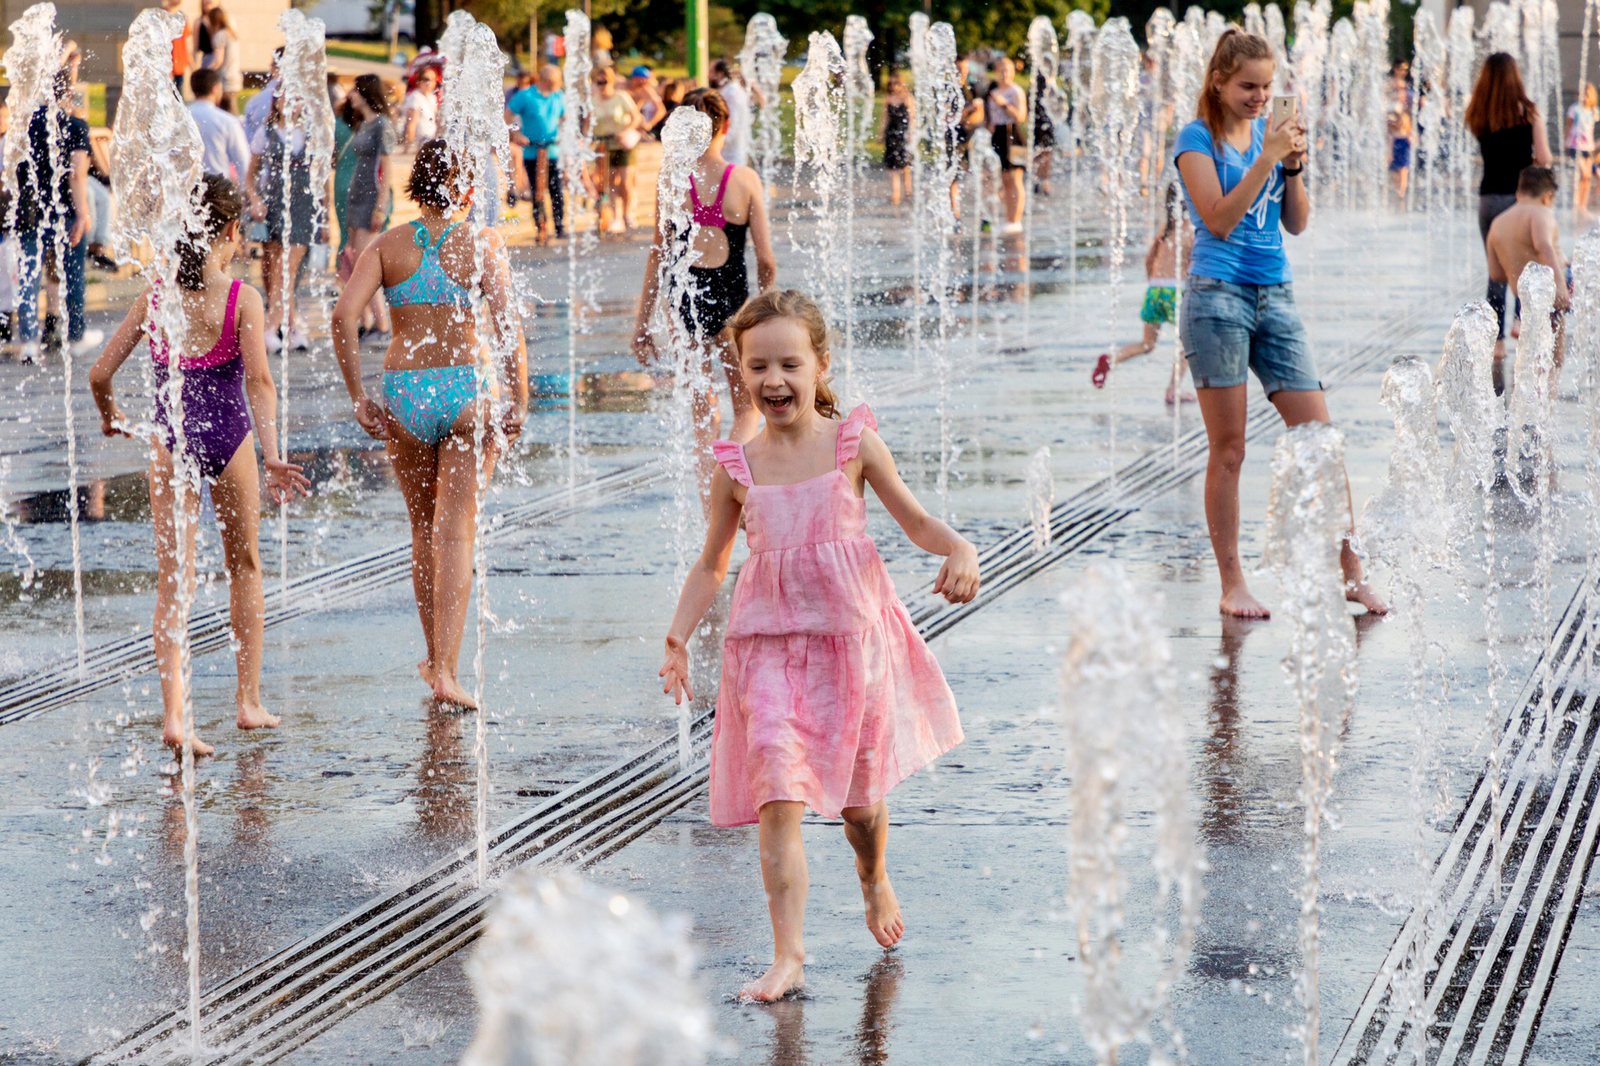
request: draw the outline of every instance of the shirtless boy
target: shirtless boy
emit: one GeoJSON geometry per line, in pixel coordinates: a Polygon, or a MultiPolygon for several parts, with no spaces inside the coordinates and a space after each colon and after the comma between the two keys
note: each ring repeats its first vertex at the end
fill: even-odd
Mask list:
{"type": "MultiPolygon", "coordinates": [[[[1563,352],[1563,316],[1570,307],[1570,280],[1567,263],[1559,247],[1558,227],[1553,208],[1557,187],[1554,169],[1541,166],[1529,166],[1520,173],[1516,203],[1496,218],[1490,228],[1487,239],[1490,281],[1508,284],[1511,296],[1515,297],[1517,282],[1528,263],[1537,262],[1552,268],[1556,279],[1553,317],[1556,333],[1555,368],[1559,374],[1563,352]]],[[[1504,342],[1503,336],[1494,349],[1496,392],[1502,391],[1502,366],[1504,342]]],[[[1504,319],[1505,309],[1502,305],[1495,310],[1504,319]]]]}

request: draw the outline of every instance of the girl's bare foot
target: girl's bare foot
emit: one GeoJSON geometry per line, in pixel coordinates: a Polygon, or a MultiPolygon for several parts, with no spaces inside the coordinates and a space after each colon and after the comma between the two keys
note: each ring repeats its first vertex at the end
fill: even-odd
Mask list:
{"type": "Polygon", "coordinates": [[[251,703],[239,702],[236,722],[238,729],[247,730],[261,728],[276,728],[280,723],[279,717],[271,714],[257,702],[251,703]]]}
{"type": "Polygon", "coordinates": [[[884,948],[893,947],[903,935],[906,926],[888,875],[882,874],[874,882],[862,878],[861,887],[866,906],[866,924],[876,940],[884,948]]]}
{"type": "Polygon", "coordinates": [[[768,1003],[776,1001],[804,987],[803,959],[777,959],[762,977],[745,985],[739,992],[739,1000],[768,1003]]]}
{"type": "Polygon", "coordinates": [[[433,665],[428,660],[422,660],[417,663],[418,672],[420,677],[430,689],[435,685],[436,677],[436,671],[433,665]]]}
{"type": "MultiPolygon", "coordinates": [[[[163,744],[173,750],[175,757],[181,757],[183,744],[183,734],[175,723],[164,728],[163,733],[163,744]]],[[[201,740],[197,735],[191,734],[191,744],[195,757],[209,756],[214,754],[215,748],[201,740]]]]}
{"type": "Polygon", "coordinates": [[[1224,615],[1241,618],[1264,619],[1270,618],[1270,611],[1253,596],[1245,586],[1241,585],[1233,589],[1224,589],[1219,606],[1220,612],[1224,615]]]}
{"type": "Polygon", "coordinates": [[[1346,590],[1345,597],[1347,601],[1357,603],[1366,609],[1369,613],[1377,615],[1384,615],[1388,613],[1388,606],[1375,594],[1363,578],[1346,582],[1346,590]]]}
{"type": "Polygon", "coordinates": [[[447,704],[475,711],[479,706],[454,677],[441,672],[436,675],[433,685],[433,695],[436,702],[447,704]]]}

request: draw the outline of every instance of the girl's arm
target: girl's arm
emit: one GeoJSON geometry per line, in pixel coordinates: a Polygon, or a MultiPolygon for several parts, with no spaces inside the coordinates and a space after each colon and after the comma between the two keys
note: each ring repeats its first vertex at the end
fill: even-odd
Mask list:
{"type": "Polygon", "coordinates": [[[378,241],[373,241],[358,259],[334,309],[331,332],[334,344],[335,355],[359,424],[373,439],[385,439],[387,434],[384,413],[381,406],[368,396],[363,386],[357,330],[362,309],[368,305],[381,285],[382,267],[378,241]]]}
{"type": "Polygon", "coordinates": [[[749,231],[754,245],[757,269],[758,291],[764,291],[773,287],[776,283],[777,265],[772,246],[770,225],[760,177],[755,171],[750,170],[754,185],[749,212],[749,231]]]}
{"type": "Polygon", "coordinates": [[[1177,167],[1204,225],[1219,239],[1226,240],[1245,215],[1272,175],[1273,168],[1293,151],[1293,120],[1287,120],[1282,126],[1267,131],[1259,157],[1233,189],[1224,195],[1221,190],[1215,159],[1209,154],[1194,150],[1186,151],[1178,157],[1177,167]]]}
{"type": "Polygon", "coordinates": [[[742,505],[735,494],[736,485],[725,469],[719,465],[714,474],[711,489],[709,525],[704,550],[686,578],[665,642],[665,659],[658,676],[663,679],[663,692],[674,696],[677,705],[686,698],[692,701],[687,651],[689,639],[713,601],[727,573],[742,505]]]}
{"type": "MultiPolygon", "coordinates": [[[[648,255],[644,275],[639,306],[632,342],[632,351],[641,364],[648,365],[655,355],[655,345],[649,329],[649,325],[658,295],[662,242],[662,228],[659,223],[648,255]]],[[[752,204],[752,219],[756,208],[752,204]]]]}
{"type": "Polygon", "coordinates": [[[873,489],[888,511],[916,546],[929,553],[946,557],[933,589],[952,603],[968,603],[977,593],[980,581],[977,552],[974,546],[942,521],[932,516],[925,510],[899,476],[891,451],[873,429],[863,429],[858,455],[862,465],[863,478],[873,489]]]}
{"type": "Polygon", "coordinates": [[[284,504],[296,494],[309,495],[310,482],[303,475],[301,466],[289,464],[278,454],[277,395],[265,349],[264,306],[260,293],[250,285],[241,285],[236,306],[236,323],[245,378],[245,386],[253,423],[262,449],[268,495],[277,503],[284,504]]]}
{"type": "Polygon", "coordinates": [[[122,426],[124,418],[115,401],[112,380],[114,376],[144,336],[144,327],[149,301],[149,291],[146,287],[135,300],[122,322],[112,335],[89,375],[92,395],[102,419],[101,432],[106,436],[129,435],[122,426]]]}
{"type": "Polygon", "coordinates": [[[511,387],[511,400],[501,419],[501,425],[509,443],[520,436],[525,420],[529,397],[525,335],[512,296],[510,267],[503,240],[492,227],[487,232],[492,264],[485,274],[483,287],[502,354],[501,378],[511,387]]]}
{"type": "Polygon", "coordinates": [[[1548,142],[1547,134],[1544,123],[1535,116],[1533,123],[1534,160],[1537,165],[1545,167],[1551,166],[1553,158],[1548,142]]]}
{"type": "Polygon", "coordinates": [[[1013,104],[1002,97],[1001,104],[1013,117],[1014,124],[1019,125],[1025,124],[1027,117],[1027,93],[1021,90],[1019,86],[1012,86],[1019,90],[1015,95],[1018,102],[1013,104]]]}
{"type": "Polygon", "coordinates": [[[1163,240],[1158,236],[1152,242],[1147,252],[1144,263],[1147,278],[1155,277],[1157,259],[1163,240]]]}

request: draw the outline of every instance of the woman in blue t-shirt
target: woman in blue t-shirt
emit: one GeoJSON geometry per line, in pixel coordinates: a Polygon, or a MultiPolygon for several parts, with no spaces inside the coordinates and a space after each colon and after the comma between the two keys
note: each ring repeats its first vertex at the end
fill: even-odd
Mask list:
{"type": "MultiPolygon", "coordinates": [[[[1248,407],[1247,371],[1253,371],[1288,426],[1330,419],[1303,327],[1295,307],[1281,231],[1301,234],[1309,219],[1309,200],[1301,175],[1305,163],[1306,133],[1297,118],[1271,128],[1264,114],[1272,95],[1274,56],[1267,41],[1234,28],[1223,33],[1209,62],[1195,120],[1179,132],[1173,152],[1196,231],[1178,324],[1208,435],[1209,457],[1205,488],[1207,522],[1220,573],[1222,614],[1263,619],[1270,613],[1248,590],[1238,551],[1238,480],[1244,456],[1248,407]]],[[[1342,553],[1347,598],[1381,614],[1386,609],[1364,583],[1359,560],[1346,540],[1342,553]]]]}

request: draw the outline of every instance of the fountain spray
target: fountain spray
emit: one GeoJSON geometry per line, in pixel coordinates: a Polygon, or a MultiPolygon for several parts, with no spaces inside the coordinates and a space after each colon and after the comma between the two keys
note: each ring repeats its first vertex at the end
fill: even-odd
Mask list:
{"type": "Polygon", "coordinates": [[[1440,164],[1441,127],[1445,124],[1446,45],[1439,33],[1431,11],[1421,8],[1416,12],[1414,26],[1414,55],[1412,69],[1419,84],[1425,82],[1431,90],[1413,93],[1412,123],[1420,138],[1414,167],[1420,187],[1417,191],[1427,218],[1436,220],[1440,215],[1438,208],[1440,182],[1444,172],[1440,164]]]}
{"type": "MultiPolygon", "coordinates": [[[[658,177],[658,224],[661,236],[656,298],[649,326],[657,351],[666,355],[674,377],[668,418],[669,460],[674,492],[667,517],[676,550],[675,581],[681,586],[694,555],[700,527],[701,490],[697,470],[695,395],[711,389],[699,353],[700,326],[685,324],[678,312],[695,284],[690,270],[698,256],[694,246],[698,227],[687,204],[693,167],[712,142],[711,117],[691,108],[678,108],[670,115],[661,132],[663,158],[658,177]]],[[[690,704],[684,702],[678,710],[679,768],[687,773],[692,760],[690,704]]],[[[690,647],[691,659],[697,650],[697,642],[690,647]]]]}
{"type": "Polygon", "coordinates": [[[843,36],[844,88],[843,124],[844,230],[845,237],[841,269],[842,339],[846,370],[845,387],[847,402],[856,403],[866,395],[866,389],[853,389],[855,341],[855,278],[857,191],[864,159],[866,142],[872,134],[874,107],[874,83],[867,61],[867,50],[874,38],[862,16],[852,15],[846,17],[843,36]]]}
{"type": "MultiPolygon", "coordinates": [[[[1446,84],[1449,114],[1464,114],[1470,98],[1476,61],[1474,43],[1474,9],[1469,6],[1458,6],[1451,13],[1447,26],[1447,67],[1446,84]]],[[[1474,195],[1474,170],[1469,132],[1462,123],[1451,123],[1448,128],[1451,141],[1449,150],[1452,191],[1450,201],[1453,206],[1471,203],[1474,195]]]]}
{"type": "MultiPolygon", "coordinates": [[[[58,161],[57,141],[60,106],[56,91],[56,78],[62,62],[64,41],[55,24],[56,7],[51,3],[35,3],[9,26],[13,42],[2,59],[10,89],[7,99],[15,116],[12,135],[6,138],[3,175],[0,185],[8,196],[7,223],[15,230],[18,195],[17,169],[40,155],[58,161]],[[44,108],[47,148],[32,145],[32,115],[44,108]]],[[[74,353],[69,339],[60,345],[63,370],[62,400],[66,440],[68,517],[73,573],[74,620],[79,677],[86,676],[86,648],[75,413],[72,401],[74,389],[74,353]]],[[[60,201],[59,183],[51,182],[51,189],[35,188],[35,198],[48,198],[37,207],[51,223],[50,230],[56,241],[57,263],[64,262],[66,231],[63,219],[70,206],[60,201]]]]}
{"type": "MultiPolygon", "coordinates": [[[[1110,203],[1108,333],[1115,337],[1128,240],[1130,207],[1138,193],[1139,92],[1141,64],[1140,53],[1125,17],[1106,20],[1094,42],[1089,103],[1093,124],[1089,143],[1101,165],[1110,203]]],[[[1116,372],[1114,360],[1106,383],[1110,410],[1108,422],[1108,467],[1110,479],[1115,482],[1117,437],[1116,372]]]]}
{"type": "MultiPolygon", "coordinates": [[[[809,168],[814,197],[811,208],[817,220],[815,245],[808,248],[818,288],[818,302],[830,322],[848,325],[852,312],[847,303],[849,288],[847,259],[839,243],[841,224],[835,197],[845,190],[847,166],[840,148],[841,127],[848,127],[850,110],[843,88],[848,72],[843,54],[833,34],[825,31],[810,34],[806,65],[792,85],[796,116],[794,142],[796,195],[803,168],[809,168]]],[[[843,391],[847,403],[855,396],[853,354],[847,346],[844,352],[843,391]]]]}
{"type": "MultiPolygon", "coordinates": [[[[180,245],[203,231],[196,192],[202,179],[200,133],[174,89],[170,74],[172,42],[187,29],[183,15],[152,8],[141,11],[132,23],[123,53],[124,93],[113,126],[111,152],[113,191],[119,210],[110,235],[119,260],[134,262],[142,246],[153,254],[144,274],[171,292],[175,290],[180,245]]],[[[189,1036],[195,1053],[201,1049],[198,830],[195,791],[194,734],[188,621],[195,593],[192,567],[180,552],[176,573],[178,613],[168,637],[178,644],[182,712],[181,793],[185,823],[185,877],[189,1036]]],[[[167,346],[167,382],[160,388],[174,437],[172,483],[174,544],[186,545],[193,529],[186,500],[199,493],[200,474],[187,449],[183,412],[183,360],[189,350],[186,319],[179,299],[153,300],[147,330],[152,337],[160,333],[167,346]]],[[[143,426],[136,434],[157,440],[153,431],[143,426]]]]}
{"type": "Polygon", "coordinates": [[[781,34],[772,15],[764,12],[752,16],[747,25],[745,41],[738,58],[741,71],[762,96],[755,106],[751,159],[751,164],[761,177],[764,196],[769,194],[782,153],[781,92],[782,71],[789,43],[781,34]]]}
{"type": "MultiPolygon", "coordinates": [[[[1589,488],[1588,561],[1589,573],[1600,572],[1600,232],[1592,228],[1576,243],[1572,258],[1572,309],[1566,324],[1566,349],[1579,354],[1583,361],[1585,405],[1587,409],[1589,446],[1586,455],[1586,474],[1589,488]]],[[[1587,639],[1588,649],[1584,657],[1586,685],[1592,682],[1596,647],[1600,642],[1600,620],[1591,612],[1587,639]]]]}
{"type": "Polygon", "coordinates": [[[927,173],[923,159],[923,146],[934,142],[923,132],[930,126],[933,106],[927,47],[929,20],[924,12],[913,12],[909,18],[909,59],[913,84],[914,114],[907,136],[912,168],[912,227],[913,289],[908,328],[914,372],[920,378],[922,353],[924,348],[923,320],[927,296],[924,273],[925,215],[923,205],[928,193],[927,173]]]}
{"type": "Polygon", "coordinates": [[[1356,679],[1354,628],[1346,609],[1339,557],[1349,518],[1342,432],[1328,423],[1306,423],[1284,432],[1274,450],[1265,558],[1277,575],[1285,601],[1281,616],[1289,620],[1292,646],[1283,664],[1299,708],[1302,777],[1300,798],[1305,810],[1298,938],[1302,959],[1294,986],[1305,1015],[1294,1031],[1303,1045],[1305,1066],[1317,1066],[1320,1023],[1320,873],[1321,839],[1333,787],[1339,732],[1352,703],[1356,679]]]}
{"type": "Polygon", "coordinates": [[[943,520],[949,521],[949,479],[952,453],[950,419],[951,334],[954,330],[954,295],[952,281],[954,262],[953,239],[957,222],[950,196],[945,193],[960,177],[959,161],[954,151],[945,150],[959,121],[964,101],[956,61],[957,53],[953,29],[948,22],[933,23],[927,34],[927,60],[931,106],[927,114],[927,137],[942,165],[936,166],[930,188],[917,205],[937,252],[931,293],[937,308],[937,342],[934,354],[937,377],[937,403],[940,431],[940,462],[937,486],[943,520]]]}
{"type": "Polygon", "coordinates": [[[490,611],[484,517],[493,464],[486,448],[503,455],[508,444],[500,421],[497,401],[501,395],[498,368],[505,347],[516,343],[516,324],[496,320],[482,292],[498,268],[489,228],[497,215],[497,205],[481,194],[510,154],[503,107],[505,57],[491,29],[463,10],[451,13],[439,45],[450,73],[444,83],[438,126],[459,167],[453,204],[469,211],[466,222],[474,237],[473,276],[469,287],[476,326],[474,409],[486,423],[474,432],[474,457],[477,479],[474,506],[474,569],[477,605],[473,695],[475,709],[477,884],[488,883],[488,834],[489,774],[484,660],[490,611]],[[487,344],[488,337],[497,337],[498,345],[487,344]]]}
{"type": "Polygon", "coordinates": [[[1029,521],[1032,533],[1032,546],[1036,553],[1047,550],[1051,540],[1050,518],[1055,495],[1050,448],[1042,445],[1031,457],[1024,471],[1024,482],[1027,494],[1029,521]]]}
{"type": "Polygon", "coordinates": [[[484,933],[466,966],[478,1004],[480,1019],[476,1037],[462,1059],[462,1066],[574,1066],[603,1063],[609,1066],[697,1066],[705,1062],[715,1040],[711,1014],[694,980],[694,958],[687,921],[679,916],[660,920],[639,902],[582,881],[570,870],[552,874],[530,867],[517,872],[494,899],[484,933]]]}
{"type": "MultiPolygon", "coordinates": [[[[1081,1011],[1084,1035],[1100,1064],[1114,1066],[1121,1045],[1136,1041],[1151,1043],[1150,1023],[1163,1018],[1174,1057],[1184,1059],[1183,1040],[1166,997],[1187,965],[1200,915],[1205,862],[1195,839],[1184,728],[1169,637],[1161,619],[1162,599],[1137,588],[1118,563],[1096,563],[1063,599],[1075,623],[1070,644],[1061,664],[1060,703],[1066,735],[1071,789],[1069,906],[1077,924],[1079,955],[1087,976],[1081,1011]],[[1125,905],[1128,888],[1128,810],[1152,810],[1156,842],[1150,861],[1158,886],[1155,927],[1143,941],[1126,941],[1125,905]],[[1126,988],[1122,968],[1125,951],[1156,974],[1153,986],[1143,993],[1126,988]],[[1177,905],[1176,929],[1167,915],[1177,905]]],[[[1166,1061],[1158,1048],[1151,1061],[1166,1061]]]]}
{"type": "Polygon", "coordinates": [[[1544,732],[1537,767],[1541,773],[1550,770],[1558,724],[1551,685],[1551,662],[1548,653],[1551,636],[1555,522],[1552,477],[1551,436],[1554,430],[1555,338],[1550,319],[1555,290],[1554,274],[1548,266],[1530,262],[1517,280],[1515,291],[1522,303],[1521,326],[1508,419],[1506,459],[1511,489],[1523,505],[1537,514],[1539,538],[1534,579],[1537,636],[1535,684],[1538,692],[1538,714],[1544,732]],[[1531,467],[1532,489],[1523,485],[1522,470],[1531,467]]]}
{"type": "Polygon", "coordinates": [[[1481,557],[1485,580],[1483,611],[1487,672],[1485,691],[1488,776],[1491,793],[1493,863],[1490,878],[1492,898],[1499,900],[1503,845],[1500,831],[1503,815],[1500,744],[1503,727],[1499,688],[1505,672],[1500,646],[1499,580],[1497,574],[1493,489],[1497,479],[1496,436],[1504,426],[1504,407],[1495,394],[1493,384],[1493,351],[1500,328],[1493,308],[1480,299],[1459,309],[1447,334],[1438,377],[1440,400],[1456,445],[1447,477],[1447,495],[1454,503],[1450,540],[1462,561],[1477,544],[1477,529],[1484,533],[1481,557]]]}
{"type": "MultiPolygon", "coordinates": [[[[591,22],[582,11],[567,10],[564,36],[564,109],[559,135],[559,143],[565,200],[574,214],[585,190],[584,175],[595,154],[590,129],[593,113],[591,22]]],[[[567,480],[569,494],[576,491],[578,472],[577,412],[579,388],[577,349],[579,332],[587,332],[589,312],[596,302],[593,294],[599,283],[592,266],[580,283],[579,260],[592,265],[598,244],[597,226],[579,233],[578,228],[569,218],[567,246],[568,258],[568,399],[567,480]]]]}
{"type": "MultiPolygon", "coordinates": [[[[1035,129],[1039,128],[1038,116],[1041,111],[1054,130],[1061,130],[1060,120],[1065,114],[1065,103],[1059,84],[1059,44],[1053,24],[1048,16],[1037,16],[1030,24],[1027,37],[1029,61],[1029,89],[1028,116],[1035,129]]],[[[1022,244],[1022,261],[1030,292],[1035,203],[1038,196],[1031,191],[1039,187],[1036,171],[1042,146],[1030,142],[1024,185],[1031,192],[1025,197],[1022,244]]],[[[1024,345],[1028,344],[1031,334],[1031,299],[1024,302],[1024,345]]],[[[1053,156],[1055,149],[1050,147],[1049,151],[1053,156]]]]}
{"type": "MultiPolygon", "coordinates": [[[[296,187],[295,170],[304,169],[312,205],[314,230],[321,230],[328,218],[327,192],[333,164],[335,138],[334,117],[327,87],[324,22],[320,19],[308,19],[297,9],[285,10],[277,25],[286,40],[278,63],[280,100],[289,136],[277,136],[283,182],[281,211],[287,231],[296,187]],[[303,152],[293,152],[294,141],[303,138],[303,152]],[[294,154],[301,154],[301,162],[294,162],[294,154]]],[[[288,459],[289,376],[294,278],[289,255],[283,254],[280,288],[282,343],[280,350],[278,423],[281,455],[288,459]]],[[[280,596],[288,598],[288,517],[290,502],[286,497],[279,510],[280,596]]]]}
{"type": "Polygon", "coordinates": [[[1380,400],[1393,416],[1396,431],[1386,487],[1366,504],[1359,529],[1364,547],[1390,568],[1392,595],[1397,614],[1407,623],[1410,690],[1415,736],[1410,782],[1410,812],[1413,824],[1414,910],[1420,926],[1393,985],[1408,1017],[1407,1043],[1416,1066],[1427,1066],[1428,1030],[1435,1016],[1428,1003],[1426,976],[1434,964],[1426,953],[1437,903],[1430,886],[1433,863],[1428,847],[1429,822],[1440,773],[1440,747],[1448,726],[1440,700],[1429,697],[1426,684],[1429,643],[1425,623],[1424,575],[1435,565],[1449,563],[1449,515],[1442,478],[1443,465],[1438,438],[1437,396],[1432,372],[1422,359],[1407,356],[1396,361],[1384,376],[1380,400]]]}
{"type": "Polygon", "coordinates": [[[1078,246],[1077,232],[1080,163],[1085,139],[1088,110],[1088,82],[1085,76],[1088,69],[1088,51],[1092,46],[1096,30],[1094,19],[1086,12],[1076,9],[1067,14],[1067,41],[1071,57],[1071,103],[1069,157],[1069,188],[1068,207],[1069,241],[1068,263],[1070,291],[1075,295],[1077,275],[1076,265],[1078,246]]]}

